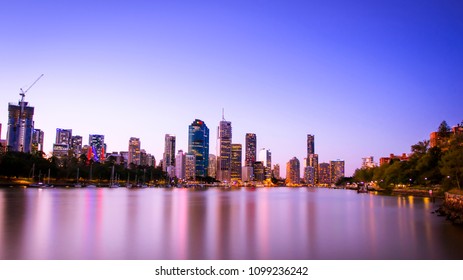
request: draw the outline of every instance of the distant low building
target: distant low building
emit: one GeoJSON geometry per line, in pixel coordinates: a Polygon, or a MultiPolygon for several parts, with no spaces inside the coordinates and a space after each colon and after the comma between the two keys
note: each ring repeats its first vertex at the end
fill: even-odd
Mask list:
{"type": "Polygon", "coordinates": [[[463,125],[461,124],[455,125],[457,126],[452,127],[451,131],[447,133],[433,132],[430,133],[430,146],[431,148],[435,147],[439,147],[443,150],[447,150],[451,140],[453,136],[459,136],[463,135],[463,125]]]}
{"type": "Polygon", "coordinates": [[[374,158],[373,156],[369,156],[369,157],[362,158],[362,168],[372,168],[376,167],[376,163],[374,162],[374,158]]]}
{"type": "Polygon", "coordinates": [[[407,161],[409,160],[409,156],[405,153],[401,154],[403,155],[398,155],[390,154],[390,156],[388,157],[381,157],[380,160],[380,166],[384,164],[389,164],[391,161],[396,160],[403,161],[407,161]]]}

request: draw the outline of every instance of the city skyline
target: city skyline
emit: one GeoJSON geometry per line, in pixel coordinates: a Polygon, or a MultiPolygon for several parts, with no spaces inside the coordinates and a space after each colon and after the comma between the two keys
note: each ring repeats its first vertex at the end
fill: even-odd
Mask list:
{"type": "MultiPolygon", "coordinates": [[[[301,162],[306,156],[306,134],[313,134],[317,137],[316,150],[320,163],[340,158],[345,160],[347,176],[362,165],[362,158],[372,155],[376,159],[392,154],[409,153],[411,145],[427,138],[444,119],[452,126],[462,121],[458,105],[463,103],[460,65],[463,61],[463,4],[457,1],[442,3],[437,1],[418,5],[395,1],[315,2],[241,2],[181,4],[133,2],[129,3],[81,2],[69,6],[54,0],[41,4],[25,1],[6,3],[0,12],[1,44],[0,107],[1,139],[6,139],[8,103],[18,103],[20,88],[28,88],[41,73],[45,74],[26,95],[25,101],[34,108],[34,127],[45,132],[44,153],[52,152],[56,128],[71,128],[74,135],[104,135],[108,151],[127,151],[127,141],[132,137],[140,138],[144,148],[160,160],[164,152],[164,134],[177,135],[177,149],[188,149],[187,125],[196,117],[213,126],[220,122],[220,109],[225,107],[227,118],[233,125],[233,143],[244,144],[246,133],[255,133],[258,138],[256,150],[267,148],[272,151],[272,161],[282,166],[295,155],[301,162]]],[[[217,139],[216,130],[211,129],[210,139],[217,139]]],[[[216,149],[211,141],[211,152],[216,149]]]]}

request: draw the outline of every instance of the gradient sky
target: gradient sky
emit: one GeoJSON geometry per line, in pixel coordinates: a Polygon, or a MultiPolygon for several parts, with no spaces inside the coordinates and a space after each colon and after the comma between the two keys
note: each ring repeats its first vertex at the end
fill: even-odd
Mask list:
{"type": "Polygon", "coordinates": [[[372,155],[376,160],[391,153],[409,153],[411,145],[428,138],[444,119],[452,126],[462,121],[463,89],[463,4],[462,0],[382,1],[114,1],[16,1],[0,0],[0,122],[3,126],[1,138],[6,138],[8,102],[18,102],[20,87],[27,88],[41,73],[46,74],[27,94],[26,99],[35,109],[35,127],[45,131],[45,152],[52,151],[56,128],[72,129],[74,135],[82,135],[86,145],[89,134],[104,134],[109,151],[127,151],[129,137],[140,137],[142,148],[161,160],[165,133],[177,135],[177,149],[188,149],[188,126],[196,118],[202,119],[210,129],[210,152],[215,153],[217,127],[224,107],[226,120],[232,122],[234,143],[244,143],[246,132],[257,133],[257,147],[271,149],[273,163],[279,163],[284,175],[286,162],[295,155],[301,162],[306,155],[306,134],[315,134],[315,150],[322,162],[338,159],[346,160],[346,175],[351,175],[361,164],[361,157],[372,155]]]}

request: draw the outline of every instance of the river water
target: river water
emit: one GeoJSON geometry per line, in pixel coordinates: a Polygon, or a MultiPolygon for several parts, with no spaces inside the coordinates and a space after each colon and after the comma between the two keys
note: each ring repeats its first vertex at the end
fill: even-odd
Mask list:
{"type": "Polygon", "coordinates": [[[371,194],[358,194],[354,191],[311,188],[281,188],[249,188],[227,189],[211,188],[203,190],[187,189],[129,189],[87,188],[22,189],[18,188],[0,189],[0,259],[45,259],[50,260],[71,259],[75,260],[116,259],[130,260],[135,259],[307,259],[315,260],[362,259],[463,259],[463,229],[432,213],[438,206],[440,202],[432,203],[429,198],[386,196],[371,194]]]}

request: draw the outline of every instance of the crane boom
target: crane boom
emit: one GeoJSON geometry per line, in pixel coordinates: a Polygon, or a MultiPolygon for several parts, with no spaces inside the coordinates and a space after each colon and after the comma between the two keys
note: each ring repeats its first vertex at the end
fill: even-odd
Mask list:
{"type": "Polygon", "coordinates": [[[33,86],[45,75],[43,74],[41,74],[26,90],[24,91],[21,87],[20,90],[21,91],[20,94],[22,97],[23,100],[25,96],[25,95],[30,89],[33,86]]]}

